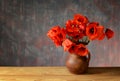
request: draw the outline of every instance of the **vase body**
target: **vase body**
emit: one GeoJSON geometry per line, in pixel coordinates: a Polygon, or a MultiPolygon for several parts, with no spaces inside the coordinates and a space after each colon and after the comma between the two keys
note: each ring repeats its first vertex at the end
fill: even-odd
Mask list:
{"type": "Polygon", "coordinates": [[[89,64],[90,57],[90,53],[89,52],[88,57],[86,56],[80,56],[76,54],[68,54],[68,56],[66,62],[66,66],[71,73],[76,74],[83,74],[87,72],[89,64]]]}

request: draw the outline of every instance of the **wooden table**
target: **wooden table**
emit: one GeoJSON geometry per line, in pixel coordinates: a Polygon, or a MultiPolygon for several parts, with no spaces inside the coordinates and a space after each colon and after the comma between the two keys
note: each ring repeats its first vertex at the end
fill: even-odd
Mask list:
{"type": "Polygon", "coordinates": [[[72,74],[68,71],[66,67],[0,67],[0,81],[120,81],[120,69],[119,67],[105,68],[98,68],[100,67],[93,68],[89,68],[89,70],[87,74],[80,75],[76,75],[72,74]]]}

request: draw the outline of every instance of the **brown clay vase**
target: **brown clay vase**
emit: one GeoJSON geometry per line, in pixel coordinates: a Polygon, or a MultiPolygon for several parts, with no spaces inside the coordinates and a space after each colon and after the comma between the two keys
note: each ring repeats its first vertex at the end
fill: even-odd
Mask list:
{"type": "Polygon", "coordinates": [[[88,57],[86,56],[80,56],[76,54],[69,54],[66,61],[66,66],[71,73],[76,74],[83,74],[87,72],[89,64],[90,57],[90,53],[89,52],[88,57]]]}

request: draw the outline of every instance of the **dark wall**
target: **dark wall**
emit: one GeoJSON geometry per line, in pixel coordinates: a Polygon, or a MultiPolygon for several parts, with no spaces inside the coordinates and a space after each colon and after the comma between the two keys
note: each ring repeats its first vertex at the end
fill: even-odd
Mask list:
{"type": "Polygon", "coordinates": [[[115,31],[115,36],[111,39],[109,41],[106,39],[102,41],[92,41],[88,46],[92,56],[90,63],[90,66],[102,66],[100,67],[109,66],[120,66],[120,14],[120,0],[0,0],[0,65],[4,65],[29,66],[60,66],[65,65],[65,59],[68,53],[64,52],[62,47],[60,47],[56,48],[53,43],[46,35],[47,32],[52,26],[57,25],[64,26],[66,20],[71,19],[75,13],[80,13],[86,15],[89,19],[91,21],[97,21],[99,22],[106,27],[110,28],[115,31]]]}

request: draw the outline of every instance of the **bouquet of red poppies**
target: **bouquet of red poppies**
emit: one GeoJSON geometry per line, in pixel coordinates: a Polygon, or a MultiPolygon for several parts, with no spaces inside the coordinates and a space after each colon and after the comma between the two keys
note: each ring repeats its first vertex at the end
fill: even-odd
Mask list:
{"type": "Polygon", "coordinates": [[[107,28],[105,30],[105,27],[101,25],[100,26],[98,22],[90,22],[87,17],[80,14],[75,14],[73,19],[69,20],[66,21],[65,26],[66,27],[55,26],[50,29],[47,34],[48,37],[54,42],[56,46],[63,46],[65,52],[66,51],[67,51],[71,53],[72,54],[76,54],[82,56],[86,56],[88,53],[89,52],[87,48],[86,47],[90,41],[95,40],[103,40],[106,36],[108,40],[109,39],[113,37],[114,33],[111,29],[107,28]]]}

